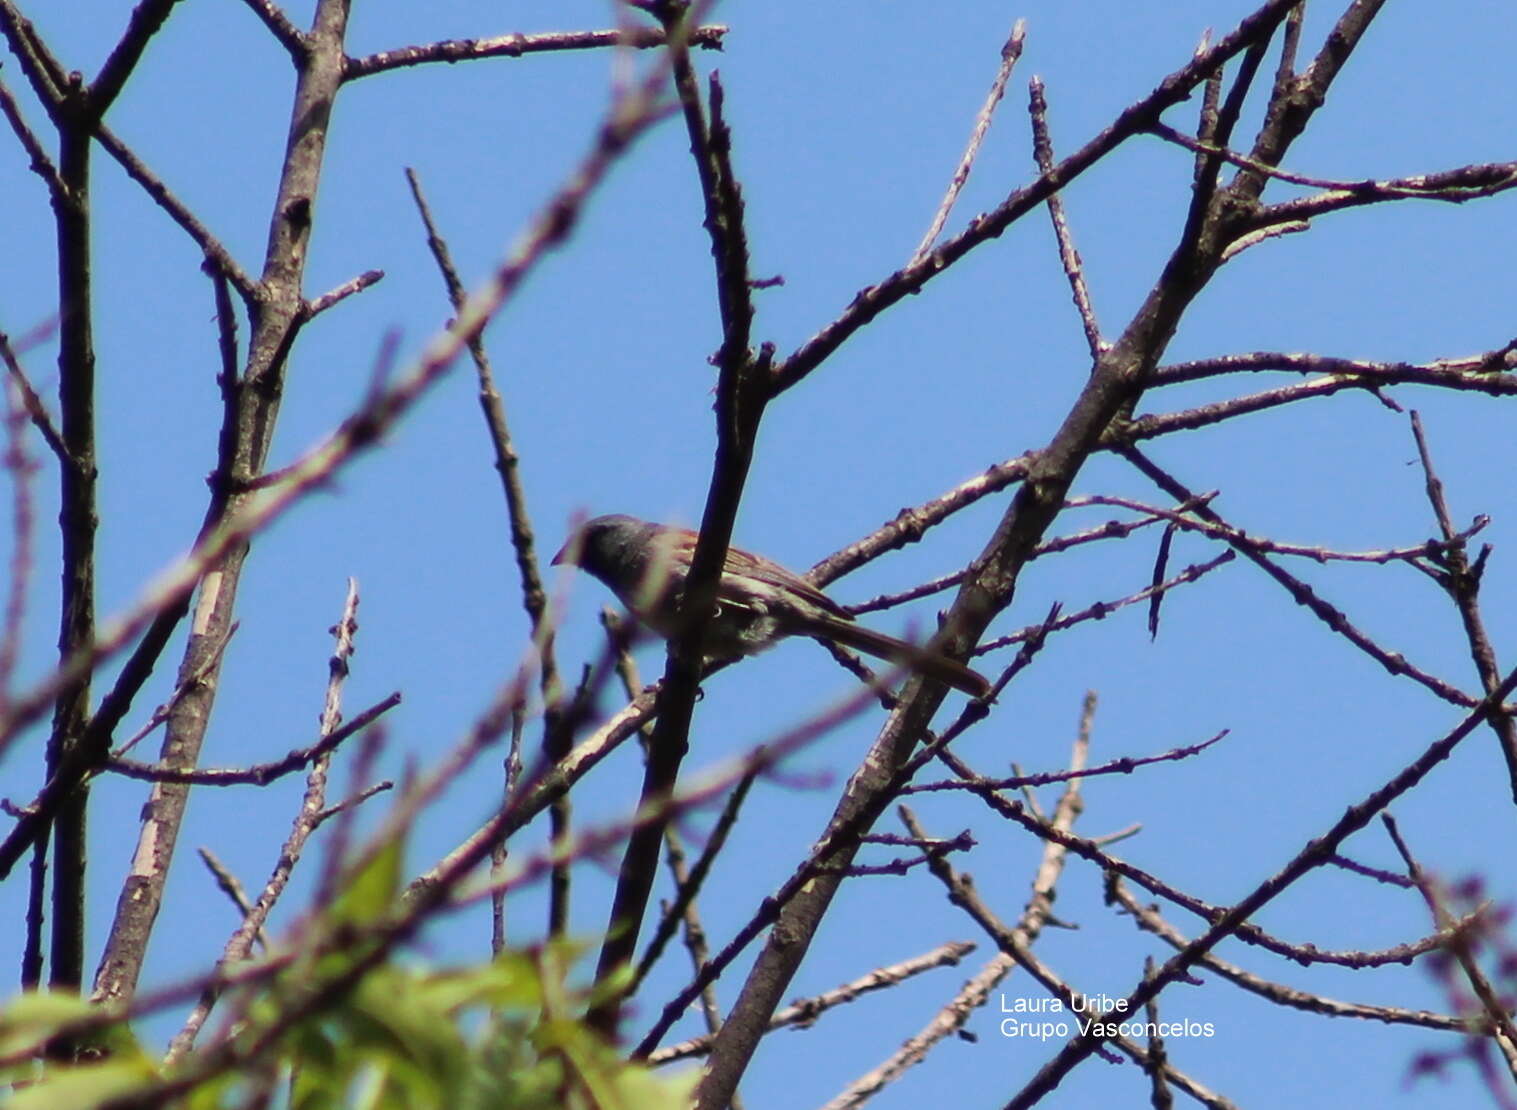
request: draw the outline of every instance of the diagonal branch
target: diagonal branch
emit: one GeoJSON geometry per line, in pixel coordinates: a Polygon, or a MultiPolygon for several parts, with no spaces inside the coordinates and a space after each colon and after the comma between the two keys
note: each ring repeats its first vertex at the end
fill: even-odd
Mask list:
{"type": "MultiPolygon", "coordinates": [[[[951,211],[971,172],[975,160],[987,134],[996,108],[1001,100],[1014,67],[1023,50],[1026,26],[1025,20],[1020,19],[1014,24],[1011,35],[1001,49],[1001,62],[985,101],[976,117],[970,138],[949,186],[929,228],[910,259],[910,266],[918,263],[925,257],[941,233],[951,211]]],[[[1046,173],[1049,167],[1040,167],[1046,173]]]]}
{"type": "Polygon", "coordinates": [[[293,60],[298,62],[308,45],[305,35],[271,0],[243,0],[249,9],[259,18],[274,37],[282,44],[293,60]]]}

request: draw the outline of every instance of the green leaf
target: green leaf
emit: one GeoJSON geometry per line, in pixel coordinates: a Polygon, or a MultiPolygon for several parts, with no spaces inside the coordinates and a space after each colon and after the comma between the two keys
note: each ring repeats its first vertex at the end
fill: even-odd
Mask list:
{"type": "Polygon", "coordinates": [[[341,923],[370,924],[387,911],[394,902],[402,883],[405,848],[403,836],[397,835],[386,842],[350,877],[344,889],[338,893],[326,915],[327,919],[334,924],[341,923]]]}
{"type": "Polygon", "coordinates": [[[15,1093],[6,1104],[7,1110],[85,1110],[121,1096],[150,1089],[160,1078],[151,1062],[140,1056],[113,1058],[104,1062],[52,1068],[37,1082],[15,1093]]]}

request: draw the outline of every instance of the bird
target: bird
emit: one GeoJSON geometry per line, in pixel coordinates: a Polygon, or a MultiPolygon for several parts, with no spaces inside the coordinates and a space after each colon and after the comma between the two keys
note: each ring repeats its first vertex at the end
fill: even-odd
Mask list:
{"type": "MultiPolygon", "coordinates": [[[[986,697],[992,687],[985,677],[954,659],[858,625],[851,614],[809,583],[773,561],[737,548],[728,548],[717,592],[717,604],[703,645],[709,658],[727,658],[757,654],[785,637],[799,635],[843,645],[911,669],[976,698],[986,697]]],[[[640,622],[667,640],[679,633],[679,605],[698,537],[695,531],[642,520],[623,513],[593,517],[577,528],[553,558],[552,565],[575,565],[604,583],[640,622]]]]}

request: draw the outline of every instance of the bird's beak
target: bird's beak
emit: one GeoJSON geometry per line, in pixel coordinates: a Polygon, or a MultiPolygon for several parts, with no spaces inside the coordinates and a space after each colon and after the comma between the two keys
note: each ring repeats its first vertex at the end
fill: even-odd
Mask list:
{"type": "Polygon", "coordinates": [[[567,560],[569,544],[565,544],[552,558],[550,564],[555,566],[564,564],[567,560]]]}

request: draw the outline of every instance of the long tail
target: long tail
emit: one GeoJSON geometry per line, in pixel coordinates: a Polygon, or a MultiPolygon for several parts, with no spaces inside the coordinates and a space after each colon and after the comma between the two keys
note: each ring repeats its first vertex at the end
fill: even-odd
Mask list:
{"type": "Polygon", "coordinates": [[[973,697],[984,697],[992,687],[985,677],[968,667],[943,655],[925,650],[914,645],[848,621],[829,619],[818,619],[808,623],[804,630],[806,634],[834,641],[857,650],[904,666],[950,686],[973,697]]]}

